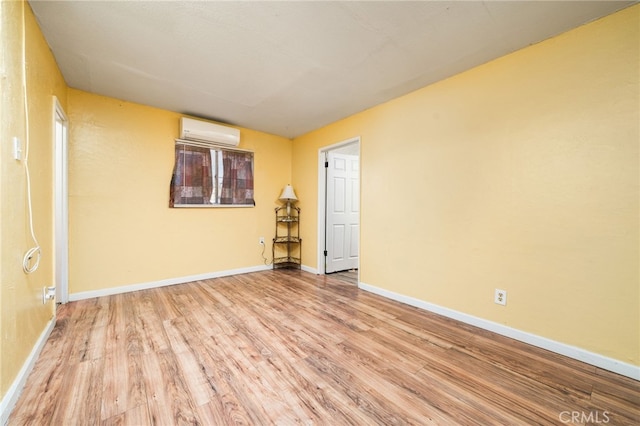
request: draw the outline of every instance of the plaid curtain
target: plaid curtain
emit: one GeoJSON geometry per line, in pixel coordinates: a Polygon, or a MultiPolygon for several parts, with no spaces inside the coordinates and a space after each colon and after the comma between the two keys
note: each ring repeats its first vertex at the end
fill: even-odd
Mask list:
{"type": "Polygon", "coordinates": [[[253,158],[253,153],[247,152],[228,151],[222,150],[223,173],[222,186],[220,197],[220,204],[234,204],[255,205],[253,197],[254,193],[253,186],[253,172],[252,168],[253,158]]]}
{"type": "Polygon", "coordinates": [[[171,182],[170,195],[170,207],[174,207],[175,204],[210,204],[210,199],[212,192],[211,149],[188,145],[176,144],[175,151],[175,164],[171,182]]]}

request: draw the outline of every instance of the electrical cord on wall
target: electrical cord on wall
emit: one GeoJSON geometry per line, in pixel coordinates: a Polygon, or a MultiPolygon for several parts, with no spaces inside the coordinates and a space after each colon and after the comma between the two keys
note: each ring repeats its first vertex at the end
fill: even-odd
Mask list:
{"type": "Polygon", "coordinates": [[[23,270],[27,275],[38,269],[41,256],[41,250],[35,234],[33,223],[33,216],[31,196],[30,176],[27,161],[27,154],[25,154],[25,169],[27,192],[27,198],[29,218],[29,222],[31,237],[35,245],[26,252],[23,259],[23,270]]]}
{"type": "Polygon", "coordinates": [[[261,243],[262,247],[263,247],[262,250],[261,255],[263,259],[264,264],[268,266],[268,265],[272,264],[272,260],[270,263],[268,260],[265,256],[264,254],[265,254],[266,245],[263,243],[261,243]]]}
{"type": "Polygon", "coordinates": [[[25,6],[23,1],[22,6],[22,63],[23,67],[22,72],[22,85],[25,122],[25,154],[23,163],[24,165],[26,180],[26,187],[30,233],[35,247],[30,248],[25,254],[23,260],[23,271],[27,274],[32,273],[38,269],[41,256],[41,249],[35,235],[33,220],[33,215],[30,174],[28,164],[30,139],[29,126],[29,108],[28,103],[26,53],[26,29],[25,6]]]}

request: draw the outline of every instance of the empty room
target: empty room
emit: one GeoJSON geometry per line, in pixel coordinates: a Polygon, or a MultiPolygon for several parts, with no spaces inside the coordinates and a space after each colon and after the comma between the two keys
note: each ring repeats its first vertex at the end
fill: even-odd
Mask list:
{"type": "Polygon", "coordinates": [[[0,425],[393,425],[638,425],[640,419],[640,5],[631,1],[49,1],[0,0],[0,425]]]}

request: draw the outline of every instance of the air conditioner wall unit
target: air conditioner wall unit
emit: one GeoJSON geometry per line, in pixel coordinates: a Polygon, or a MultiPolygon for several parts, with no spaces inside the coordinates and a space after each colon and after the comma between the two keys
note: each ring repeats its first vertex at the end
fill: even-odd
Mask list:
{"type": "Polygon", "coordinates": [[[196,141],[220,145],[238,146],[240,141],[240,132],[238,129],[209,122],[183,117],[180,119],[180,139],[196,141]]]}

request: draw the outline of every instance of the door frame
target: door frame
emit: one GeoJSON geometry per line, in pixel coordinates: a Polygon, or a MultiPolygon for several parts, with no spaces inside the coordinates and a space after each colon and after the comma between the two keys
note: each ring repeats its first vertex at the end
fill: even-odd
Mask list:
{"type": "Polygon", "coordinates": [[[68,155],[69,121],[57,97],[53,95],[53,118],[54,168],[54,270],[56,294],[56,303],[68,303],[68,284],[69,272],[68,263],[69,243],[68,220],[68,155]],[[57,139],[57,122],[61,122],[64,129],[62,140],[57,139]]]}
{"type": "MultiPolygon", "coordinates": [[[[327,154],[330,151],[342,148],[349,145],[357,144],[358,148],[358,154],[361,164],[361,140],[359,135],[334,144],[320,148],[318,152],[318,211],[317,216],[318,220],[317,249],[317,274],[322,275],[326,274],[324,252],[326,248],[326,194],[327,188],[325,164],[327,154]]],[[[359,241],[358,248],[358,263],[360,263],[360,258],[361,246],[359,241]]],[[[359,170],[359,183],[361,186],[361,180],[362,168],[360,165],[359,170]]],[[[360,231],[359,236],[363,235],[360,224],[360,231]]],[[[362,213],[359,207],[360,217],[362,213]]]]}

